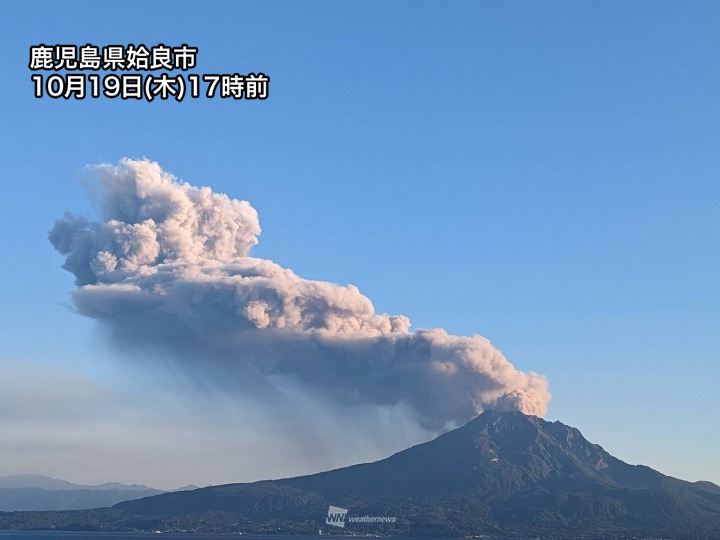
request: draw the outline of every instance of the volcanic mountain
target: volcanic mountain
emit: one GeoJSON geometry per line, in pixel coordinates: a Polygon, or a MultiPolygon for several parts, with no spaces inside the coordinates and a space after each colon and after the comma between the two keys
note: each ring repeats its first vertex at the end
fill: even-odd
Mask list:
{"type": "MultiPolygon", "coordinates": [[[[464,426],[377,462],[348,467],[308,476],[243,484],[232,484],[161,495],[119,503],[110,509],[57,515],[49,526],[72,528],[105,521],[105,528],[151,527],[166,530],[292,532],[343,531],[325,524],[329,505],[348,509],[345,533],[354,534],[371,533],[446,536],[488,535],[501,536],[551,535],[557,537],[661,536],[667,538],[720,539],[720,487],[708,482],[692,483],[669,477],[647,467],[625,463],[585,439],[578,429],[517,412],[486,411],[464,426]],[[353,516],[384,516],[397,518],[391,523],[360,523],[349,520],[353,516]]],[[[9,524],[0,517],[0,528],[9,524]]]]}
{"type": "Polygon", "coordinates": [[[235,512],[255,521],[270,520],[321,523],[329,505],[347,508],[350,515],[397,516],[394,529],[407,533],[452,535],[535,530],[642,531],[655,534],[720,537],[720,487],[708,482],[691,483],[666,476],[646,466],[630,465],[610,455],[603,448],[586,440],[576,428],[515,412],[486,411],[463,427],[379,461],[307,476],[273,481],[226,485],[120,503],[115,508],[140,515],[174,515],[203,512],[235,512]]]}

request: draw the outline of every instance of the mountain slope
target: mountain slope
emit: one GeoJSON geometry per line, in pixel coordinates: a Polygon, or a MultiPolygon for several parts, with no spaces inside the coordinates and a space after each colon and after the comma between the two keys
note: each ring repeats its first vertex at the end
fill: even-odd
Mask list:
{"type": "Polygon", "coordinates": [[[114,509],[145,516],[174,516],[207,512],[230,512],[254,521],[283,519],[293,523],[322,523],[329,504],[351,509],[351,514],[397,516],[396,531],[417,534],[472,534],[490,531],[533,530],[639,530],[669,535],[720,536],[720,488],[710,483],[691,483],[672,478],[647,467],[630,465],[608,454],[603,448],[587,441],[578,430],[558,422],[551,423],[519,413],[487,411],[464,426],[427,443],[407,449],[381,461],[344,468],[308,476],[247,484],[233,484],[158,496],[117,504],[114,509]]]}
{"type": "Polygon", "coordinates": [[[120,502],[146,497],[164,492],[158,490],[146,489],[137,491],[125,489],[91,490],[82,489],[60,490],[47,490],[36,488],[14,488],[10,489],[0,489],[0,512],[27,511],[78,510],[111,506],[120,502]]]}
{"type": "Polygon", "coordinates": [[[126,485],[115,482],[92,486],[81,485],[41,475],[31,474],[20,474],[0,477],[0,510],[5,512],[14,511],[71,510],[95,508],[113,505],[120,502],[163,493],[161,490],[153,489],[143,485],[126,485]]]}
{"type": "Polygon", "coordinates": [[[669,477],[647,467],[626,464],[585,439],[577,429],[514,412],[486,412],[460,428],[383,460],[301,477],[244,484],[233,484],[164,494],[117,504],[111,508],[66,512],[0,513],[0,529],[130,530],[215,532],[316,533],[320,527],[328,532],[341,531],[325,525],[329,505],[349,509],[345,533],[459,537],[484,534],[497,537],[614,538],[630,536],[719,540],[720,536],[720,487],[708,482],[691,483],[669,477]],[[391,523],[358,523],[349,521],[349,517],[384,516],[397,518],[391,523]]]}

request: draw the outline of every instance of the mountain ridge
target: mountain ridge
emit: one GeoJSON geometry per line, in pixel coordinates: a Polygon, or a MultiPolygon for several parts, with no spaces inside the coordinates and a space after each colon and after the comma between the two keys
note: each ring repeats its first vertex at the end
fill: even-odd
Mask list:
{"type": "MultiPolygon", "coordinates": [[[[0,477],[0,511],[32,511],[79,510],[110,506],[120,502],[166,493],[165,491],[138,484],[124,484],[117,482],[108,482],[96,485],[83,485],[38,474],[15,474],[0,477]]],[[[177,489],[197,489],[196,485],[177,489]]]]}
{"type": "Polygon", "coordinates": [[[397,519],[383,524],[348,523],[345,533],[449,537],[486,535],[508,537],[538,536],[616,538],[621,535],[717,540],[720,536],[720,487],[710,482],[693,483],[667,476],[644,465],[631,465],[609,454],[599,445],[589,442],[577,428],[516,412],[486,411],[460,428],[381,460],[299,477],[209,487],[185,492],[168,493],[116,504],[111,508],[79,512],[0,515],[0,528],[49,527],[72,529],[94,529],[101,523],[104,530],[154,530],[212,532],[299,533],[338,532],[324,523],[330,505],[346,509],[353,516],[391,516],[397,519]]]}
{"type": "MultiPolygon", "coordinates": [[[[167,494],[118,504],[113,508],[142,515],[178,515],[202,512],[232,512],[240,510],[259,519],[269,519],[273,512],[285,515],[292,520],[313,520],[328,505],[351,508],[369,515],[383,515],[389,512],[408,511],[406,501],[411,500],[420,508],[475,501],[469,510],[477,519],[480,529],[458,527],[448,519],[439,521],[441,531],[473,533],[490,529],[547,524],[565,527],[583,525],[622,530],[627,528],[666,531],[720,527],[720,487],[708,482],[695,484],[667,476],[644,465],[630,465],[612,456],[599,445],[587,441],[577,428],[516,412],[486,411],[462,427],[378,461],[292,478],[211,487],[184,493],[167,494]]],[[[425,528],[437,531],[438,526],[423,520],[425,528]]],[[[411,526],[406,530],[414,534],[420,532],[411,526]]]]}
{"type": "Polygon", "coordinates": [[[92,485],[78,484],[44,475],[29,473],[0,476],[0,489],[37,488],[50,491],[63,490],[74,490],[78,489],[103,491],[108,490],[125,490],[138,491],[142,490],[163,491],[158,489],[139,484],[124,484],[117,482],[107,482],[102,484],[92,485]]]}

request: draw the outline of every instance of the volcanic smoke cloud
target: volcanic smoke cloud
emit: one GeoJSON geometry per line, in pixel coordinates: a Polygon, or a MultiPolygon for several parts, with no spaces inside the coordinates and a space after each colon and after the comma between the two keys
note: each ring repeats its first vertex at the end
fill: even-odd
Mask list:
{"type": "Polygon", "coordinates": [[[228,373],[223,382],[243,393],[243,380],[290,378],[312,392],[318,392],[341,404],[406,405],[424,427],[433,428],[465,422],[488,407],[544,416],[550,397],[545,377],[516,370],[485,337],[455,337],[440,329],[411,332],[408,317],[376,314],[372,302],[354,286],[307,280],[269,260],[248,256],[261,231],[256,210],[248,203],[181,182],[152,161],[125,159],[116,166],[99,165],[92,168],[99,222],[68,214],[56,222],[48,237],[53,245],[66,259],[62,267],[75,275],[77,287],[72,296],[79,313],[103,322],[118,342],[164,350],[193,373],[228,373]]]}

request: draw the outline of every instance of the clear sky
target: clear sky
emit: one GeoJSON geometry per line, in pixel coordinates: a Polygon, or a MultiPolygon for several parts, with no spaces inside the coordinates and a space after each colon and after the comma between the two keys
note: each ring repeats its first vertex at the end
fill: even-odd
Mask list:
{"type": "MultiPolygon", "coordinates": [[[[74,314],[69,306],[73,280],[47,239],[48,231],[65,210],[91,213],[78,173],[87,164],[146,156],[186,181],[248,201],[258,210],[263,232],[253,254],[274,260],[308,278],[356,284],[380,312],[409,315],[415,329],[442,327],[456,335],[486,335],[519,369],[546,374],[553,396],[547,418],[572,425],[622,459],[690,480],[708,479],[719,483],[720,293],[720,186],[720,5],[716,2],[248,2],[4,3],[2,7],[2,166],[0,299],[0,391],[1,474],[39,472],[78,481],[144,481],[133,472],[153,470],[148,461],[87,469],[67,459],[84,439],[63,440],[62,450],[41,434],[64,429],[54,402],[71,409],[87,406],[68,397],[75,385],[111,384],[115,392],[138,390],[92,321],[74,314]],[[27,47],[41,43],[197,45],[199,73],[263,72],[271,76],[270,98],[262,102],[186,99],[182,103],[34,99],[27,47]]],[[[116,437],[147,434],[164,421],[141,408],[116,412],[106,395],[107,430],[117,421],[116,437]]],[[[221,481],[218,476],[198,474],[175,479],[167,473],[144,480],[161,486],[221,481]]],[[[253,479],[252,469],[225,466],[227,481],[253,479]]],[[[263,448],[263,439],[243,440],[241,430],[228,449],[263,448]]],[[[210,459],[199,442],[182,463],[210,459]]],[[[353,456],[340,456],[332,464],[352,461],[353,456]]],[[[306,471],[284,463],[282,471],[306,471]]]]}

